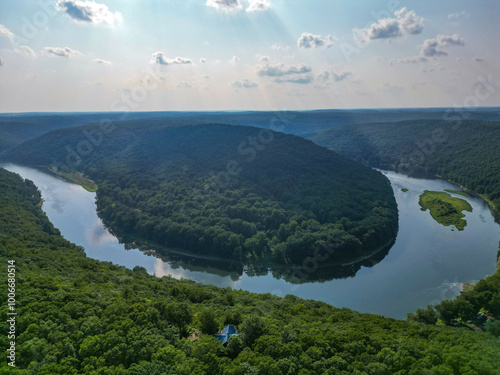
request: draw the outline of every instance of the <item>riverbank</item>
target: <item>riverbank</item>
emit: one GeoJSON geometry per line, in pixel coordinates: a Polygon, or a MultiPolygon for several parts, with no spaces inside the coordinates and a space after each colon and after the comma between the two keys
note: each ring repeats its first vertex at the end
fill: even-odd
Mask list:
{"type": "Polygon", "coordinates": [[[51,166],[47,167],[42,167],[43,169],[48,171],[51,174],[64,179],[67,181],[75,183],[81,186],[85,189],[90,192],[96,192],[98,188],[97,184],[93,181],[85,176],[81,173],[77,171],[69,172],[64,172],[57,170],[57,167],[51,166]]]}
{"type": "MultiPolygon", "coordinates": [[[[307,299],[326,302],[330,304],[399,319],[406,319],[407,313],[428,305],[439,303],[443,297],[453,299],[459,294],[458,288],[450,288],[446,281],[452,280],[473,282],[494,274],[498,245],[500,240],[499,227],[494,221],[487,206],[477,197],[468,198],[475,212],[467,215],[468,227],[464,232],[443,230],[429,219],[429,213],[423,213],[418,205],[418,196],[425,190],[455,189],[455,186],[441,180],[419,180],[389,172],[388,176],[395,192],[399,211],[399,229],[396,242],[387,253],[382,252],[360,263],[344,266],[339,274],[336,268],[329,269],[322,267],[318,270],[319,282],[312,277],[299,284],[290,282],[289,276],[278,271],[269,272],[265,266],[258,270],[240,269],[218,272],[206,262],[194,262],[187,256],[189,262],[179,261],[177,257],[158,258],[122,244],[106,230],[96,212],[95,194],[66,181],[60,177],[19,165],[10,164],[3,166],[34,182],[40,190],[44,200],[43,209],[65,238],[85,248],[85,253],[91,258],[125,266],[130,269],[137,267],[146,269],[149,274],[187,279],[224,288],[229,287],[257,293],[269,293],[283,296],[288,294],[307,299]],[[403,187],[410,189],[405,194],[399,190],[403,187]]],[[[214,261],[215,265],[220,267],[220,262],[214,261]]]]}

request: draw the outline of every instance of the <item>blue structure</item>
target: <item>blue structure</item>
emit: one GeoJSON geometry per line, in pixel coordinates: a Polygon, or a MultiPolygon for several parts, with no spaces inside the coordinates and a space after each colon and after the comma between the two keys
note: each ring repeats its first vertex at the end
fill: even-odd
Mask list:
{"type": "Polygon", "coordinates": [[[234,327],[230,325],[227,325],[222,331],[221,333],[214,334],[213,336],[217,338],[221,341],[222,345],[226,345],[231,337],[234,336],[239,336],[239,335],[234,327]]]}

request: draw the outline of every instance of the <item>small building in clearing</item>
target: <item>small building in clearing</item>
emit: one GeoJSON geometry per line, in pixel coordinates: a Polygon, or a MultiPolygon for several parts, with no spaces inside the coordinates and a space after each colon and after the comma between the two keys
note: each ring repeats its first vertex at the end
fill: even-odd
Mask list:
{"type": "Polygon", "coordinates": [[[228,325],[224,327],[224,328],[221,332],[213,335],[213,336],[217,338],[221,341],[222,345],[226,345],[231,337],[234,336],[239,336],[239,335],[234,327],[230,325],[228,325]]]}

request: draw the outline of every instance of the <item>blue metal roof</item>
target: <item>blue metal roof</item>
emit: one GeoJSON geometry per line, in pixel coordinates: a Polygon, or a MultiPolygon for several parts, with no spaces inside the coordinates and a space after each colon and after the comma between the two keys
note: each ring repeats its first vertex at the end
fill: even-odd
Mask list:
{"type": "Polygon", "coordinates": [[[222,345],[224,345],[229,341],[230,337],[235,336],[239,336],[239,335],[234,327],[230,325],[227,325],[222,331],[221,333],[214,334],[213,336],[217,338],[221,341],[222,345]]]}

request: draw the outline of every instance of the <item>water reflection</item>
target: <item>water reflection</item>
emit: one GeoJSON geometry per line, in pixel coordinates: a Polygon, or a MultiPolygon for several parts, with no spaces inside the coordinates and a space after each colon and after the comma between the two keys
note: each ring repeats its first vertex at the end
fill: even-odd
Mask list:
{"type": "MultiPolygon", "coordinates": [[[[228,277],[236,281],[245,274],[250,277],[259,277],[271,275],[276,279],[282,279],[287,282],[297,284],[312,282],[324,282],[336,279],[354,277],[362,267],[370,268],[382,261],[389,252],[395,241],[388,245],[374,251],[368,255],[340,262],[319,262],[311,264],[295,265],[258,265],[248,264],[221,258],[209,258],[183,254],[154,246],[155,250],[143,246],[142,251],[157,257],[170,266],[174,270],[180,268],[194,272],[208,272],[223,277],[228,277]]],[[[129,250],[136,249],[138,245],[134,242],[125,242],[124,247],[129,250]]]]}
{"type": "Polygon", "coordinates": [[[454,231],[436,222],[428,212],[422,212],[418,204],[419,195],[425,190],[458,189],[445,181],[415,179],[389,172],[384,172],[391,180],[399,209],[399,231],[394,245],[390,248],[349,264],[318,267],[307,280],[296,278],[296,269],[285,268],[252,267],[230,262],[221,267],[221,261],[202,260],[194,257],[169,254],[158,256],[156,251],[140,251],[131,244],[124,245],[108,232],[96,214],[95,195],[78,186],[30,168],[9,164],[6,168],[34,181],[41,191],[45,201],[42,207],[52,222],[65,238],[84,247],[87,255],[92,258],[125,266],[132,269],[136,266],[144,267],[150,274],[188,279],[221,287],[231,287],[261,293],[271,293],[282,296],[292,294],[303,298],[323,301],[339,307],[348,307],[358,311],[375,313],[396,318],[405,318],[407,313],[427,305],[458,295],[461,283],[477,281],[494,272],[500,236],[500,228],[495,222],[487,205],[480,199],[471,197],[466,198],[473,207],[473,213],[465,212],[467,223],[464,231],[454,231]],[[401,192],[402,187],[410,189],[405,193],[401,192]]]}

